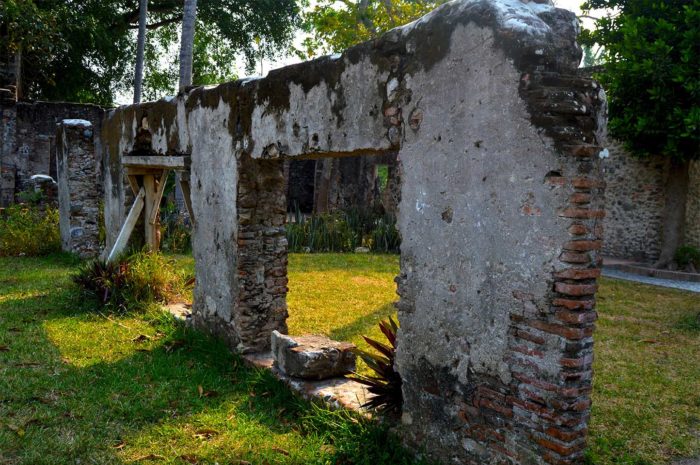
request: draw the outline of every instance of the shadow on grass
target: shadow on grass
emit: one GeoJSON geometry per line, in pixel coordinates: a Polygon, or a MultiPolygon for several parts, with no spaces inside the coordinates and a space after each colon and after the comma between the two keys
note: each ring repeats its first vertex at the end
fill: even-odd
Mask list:
{"type": "Polygon", "coordinates": [[[218,460],[247,460],[253,463],[353,463],[357,464],[412,463],[409,455],[388,434],[385,426],[371,425],[350,415],[329,413],[299,399],[268,373],[246,367],[225,345],[205,335],[173,323],[169,316],[154,317],[149,323],[138,326],[128,318],[107,319],[94,313],[95,305],[68,283],[66,269],[73,267],[73,261],[59,259],[48,266],[53,270],[64,270],[62,278],[56,279],[52,271],[47,279],[25,279],[25,275],[36,276],[34,267],[21,266],[16,281],[4,270],[0,275],[0,326],[0,442],[0,463],[24,464],[103,463],[123,463],[139,458],[165,459],[170,463],[184,463],[195,456],[197,463],[213,463],[218,460]],[[201,446],[211,433],[226,439],[221,448],[201,446]],[[289,451],[276,448],[276,438],[289,442],[289,451]],[[98,347],[85,346],[83,338],[94,338],[98,347]],[[111,333],[89,334],[106,327],[111,333]],[[242,443],[226,450],[226,442],[242,443]],[[140,332],[151,333],[139,343],[140,332]],[[31,282],[41,283],[31,289],[31,282]]]}
{"type": "Polygon", "coordinates": [[[396,311],[393,303],[378,307],[369,314],[361,315],[350,323],[334,329],[330,331],[328,337],[335,340],[347,340],[356,336],[360,337],[369,333],[369,331],[377,326],[380,321],[393,315],[396,311]]]}

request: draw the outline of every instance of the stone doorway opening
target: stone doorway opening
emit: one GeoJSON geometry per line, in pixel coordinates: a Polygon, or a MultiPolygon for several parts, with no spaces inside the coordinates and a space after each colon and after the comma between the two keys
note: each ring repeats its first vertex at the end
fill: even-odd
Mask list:
{"type": "Polygon", "coordinates": [[[288,213],[286,227],[289,254],[287,306],[288,310],[287,327],[290,335],[320,334],[339,341],[347,341],[368,349],[361,335],[384,339],[377,326],[380,320],[396,316],[395,304],[397,299],[395,279],[399,272],[399,253],[400,239],[396,222],[396,212],[400,191],[400,179],[397,153],[386,153],[377,155],[292,159],[284,161],[288,213]]]}

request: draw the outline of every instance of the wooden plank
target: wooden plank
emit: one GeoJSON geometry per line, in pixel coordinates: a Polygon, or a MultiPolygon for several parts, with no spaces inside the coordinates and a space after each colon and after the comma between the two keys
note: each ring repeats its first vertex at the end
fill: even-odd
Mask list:
{"type": "Polygon", "coordinates": [[[136,176],[128,173],[127,178],[128,180],[131,188],[134,195],[137,195],[140,189],[136,176]]]}
{"type": "Polygon", "coordinates": [[[190,193],[190,186],[189,181],[184,179],[178,178],[178,181],[182,190],[185,203],[188,212],[190,217],[191,224],[194,226],[195,222],[195,218],[193,214],[190,193]]]}
{"type": "Polygon", "coordinates": [[[149,218],[150,223],[156,225],[157,223],[161,200],[163,195],[168,175],[171,170],[164,170],[160,177],[156,194],[153,200],[153,206],[151,215],[149,218]]]}
{"type": "Polygon", "coordinates": [[[153,175],[144,175],[143,180],[143,187],[145,190],[145,216],[146,220],[145,223],[145,239],[147,247],[152,251],[157,250],[157,244],[156,229],[154,224],[150,222],[150,219],[153,215],[154,204],[153,200],[156,194],[155,179],[153,175]]]}
{"type": "Polygon", "coordinates": [[[108,256],[107,261],[110,262],[116,258],[126,247],[129,238],[143,209],[144,205],[145,190],[142,186],[137,195],[117,238],[113,247],[108,256]]]}
{"type": "Polygon", "coordinates": [[[122,165],[125,167],[151,168],[170,169],[184,169],[188,167],[187,157],[181,156],[122,156],[122,165]]]}
{"type": "Polygon", "coordinates": [[[161,173],[164,168],[154,167],[137,167],[131,166],[133,167],[125,167],[127,175],[144,175],[148,174],[153,175],[157,175],[161,173]]]}

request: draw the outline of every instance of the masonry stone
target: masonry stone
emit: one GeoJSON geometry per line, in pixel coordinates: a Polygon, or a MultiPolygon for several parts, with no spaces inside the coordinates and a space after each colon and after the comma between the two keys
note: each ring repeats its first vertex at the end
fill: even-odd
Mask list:
{"type": "Polygon", "coordinates": [[[99,231],[100,204],[102,200],[101,164],[96,152],[91,123],[87,120],[69,119],[58,125],[56,136],[57,146],[57,161],[59,221],[62,249],[76,254],[83,258],[91,258],[97,256],[101,250],[99,231]]]}
{"type": "MultiPolygon", "coordinates": [[[[665,187],[668,179],[670,159],[660,156],[637,157],[623,147],[621,142],[611,137],[605,143],[609,150],[609,157],[603,161],[606,185],[605,200],[607,215],[603,222],[606,233],[603,252],[606,256],[630,259],[642,262],[653,263],[660,255],[666,199],[665,187]]],[[[690,164],[689,190],[687,196],[685,232],[685,244],[700,248],[700,186],[700,162],[695,161],[690,164]]]]}
{"type": "Polygon", "coordinates": [[[113,242],[127,210],[121,157],[142,149],[162,156],[190,154],[196,284],[192,319],[197,326],[221,336],[238,352],[269,351],[272,331],[286,334],[287,246],[284,231],[287,210],[285,164],[288,160],[395,155],[398,227],[402,238],[398,312],[400,323],[396,367],[403,379],[404,406],[400,433],[406,442],[447,463],[501,463],[558,464],[582,463],[590,408],[596,280],[600,273],[604,186],[601,162],[605,95],[595,81],[575,74],[582,53],[576,42],[578,23],[572,12],[554,8],[549,2],[510,0],[468,0],[447,3],[420,20],[343,53],[271,71],[267,77],[187,90],[173,98],[120,108],[107,113],[101,134],[105,171],[105,209],[107,243],[113,242]]]}
{"type": "Polygon", "coordinates": [[[356,356],[354,352],[355,345],[347,342],[334,341],[324,336],[314,335],[296,336],[292,337],[273,331],[271,335],[271,349],[275,362],[275,367],[288,376],[305,379],[321,380],[345,375],[355,371],[356,367],[356,356]]]}
{"type": "MultiPolygon", "coordinates": [[[[0,118],[2,125],[0,132],[0,171],[2,175],[0,186],[0,206],[7,206],[15,202],[17,193],[34,188],[31,176],[44,175],[57,179],[56,162],[57,143],[55,139],[56,135],[56,126],[64,119],[83,119],[91,122],[93,128],[88,131],[99,130],[104,112],[102,108],[94,105],[57,102],[47,102],[17,101],[13,99],[0,99],[0,118]]],[[[99,147],[99,137],[94,141],[99,147]]]]}

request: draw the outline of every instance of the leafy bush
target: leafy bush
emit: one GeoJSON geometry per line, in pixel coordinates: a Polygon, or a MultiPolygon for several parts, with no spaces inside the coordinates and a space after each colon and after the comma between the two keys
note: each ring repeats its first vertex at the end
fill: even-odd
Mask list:
{"type": "Polygon", "coordinates": [[[352,252],[358,247],[366,247],[375,252],[398,252],[400,244],[400,238],[396,225],[396,219],[391,215],[379,215],[367,210],[352,209],[333,213],[313,215],[306,217],[297,211],[293,222],[287,223],[287,236],[290,252],[352,252]]]}
{"type": "Polygon", "coordinates": [[[402,402],[401,377],[394,367],[396,354],[396,341],[398,326],[391,317],[388,322],[382,320],[379,324],[380,329],[387,339],[390,345],[363,336],[364,340],[380,353],[377,354],[359,349],[354,350],[372,371],[376,372],[374,376],[367,376],[356,373],[350,378],[369,387],[367,391],[376,395],[362,406],[374,409],[380,412],[397,413],[401,410],[402,402]]]}
{"type": "Polygon", "coordinates": [[[88,262],[83,265],[73,279],[87,294],[96,297],[100,304],[116,312],[124,312],[130,310],[142,310],[154,303],[167,303],[181,297],[195,280],[188,279],[184,273],[176,268],[174,261],[169,260],[159,253],[147,252],[138,252],[118,261],[109,263],[99,260],[88,262]]]}
{"type": "Polygon", "coordinates": [[[678,265],[682,268],[684,268],[692,264],[696,269],[700,267],[700,249],[692,246],[684,245],[686,246],[679,247],[675,253],[674,259],[678,265]]]}
{"type": "Polygon", "coordinates": [[[34,256],[46,255],[53,252],[60,251],[61,247],[59,227],[59,214],[57,209],[49,207],[41,209],[35,206],[29,206],[17,204],[6,208],[4,215],[0,215],[0,256],[15,256],[19,255],[34,256]]]}

